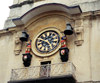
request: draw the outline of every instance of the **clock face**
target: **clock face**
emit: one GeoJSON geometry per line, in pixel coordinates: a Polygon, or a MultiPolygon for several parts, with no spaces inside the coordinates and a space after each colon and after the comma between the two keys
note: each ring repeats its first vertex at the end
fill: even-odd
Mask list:
{"type": "Polygon", "coordinates": [[[44,32],[38,36],[37,41],[36,39],[36,44],[35,44],[38,51],[43,53],[47,53],[52,51],[58,46],[60,39],[59,34],[57,32],[53,31],[48,31],[44,32]]]}

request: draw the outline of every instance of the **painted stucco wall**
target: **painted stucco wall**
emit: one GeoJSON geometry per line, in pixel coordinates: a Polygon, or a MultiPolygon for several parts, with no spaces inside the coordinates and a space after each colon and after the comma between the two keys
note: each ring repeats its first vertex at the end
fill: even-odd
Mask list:
{"type": "MultiPolygon", "coordinates": [[[[57,3],[64,4],[68,6],[71,6],[80,5],[81,8],[83,12],[90,11],[92,11],[99,10],[100,8],[99,4],[100,2],[99,0],[81,0],[83,1],[78,0],[74,0],[66,1],[68,0],[64,1],[66,0],[43,0],[30,4],[24,5],[21,7],[16,8],[12,9],[11,10],[10,15],[9,13],[9,18],[14,18],[15,16],[15,18],[19,17],[29,10],[37,6],[48,3],[57,3]]],[[[25,1],[29,1],[27,0],[18,0],[20,1],[16,0],[14,2],[14,4],[18,4],[24,2],[25,1]]]]}
{"type": "MultiPolygon", "coordinates": [[[[22,50],[20,54],[18,55],[16,55],[14,54],[15,42],[16,35],[21,36],[21,32],[23,31],[25,27],[27,28],[27,32],[29,33],[32,41],[36,34],[38,34],[43,29],[50,27],[55,27],[59,29],[61,31],[65,30],[66,25],[63,25],[70,22],[75,29],[78,27],[83,27],[82,38],[83,38],[83,42],[81,46],[77,46],[75,43],[75,39],[76,40],[78,36],[75,35],[75,31],[73,35],[69,36],[67,36],[67,45],[70,50],[69,55],[69,61],[73,62],[76,68],[76,76],[77,82],[84,82],[91,81],[89,82],[96,81],[100,81],[100,73],[99,75],[100,69],[100,63],[99,65],[100,57],[100,53],[99,49],[100,47],[99,43],[100,39],[100,19],[99,15],[94,17],[95,13],[90,15],[90,17],[88,11],[93,11],[100,10],[100,4],[99,6],[100,1],[98,0],[81,0],[83,1],[77,0],[72,0],[68,1],[62,0],[44,0],[46,1],[42,1],[31,4],[24,5],[21,7],[11,9],[9,16],[6,21],[4,27],[6,28],[15,26],[11,20],[14,18],[18,18],[29,10],[37,6],[47,3],[59,3],[64,4],[69,6],[80,5],[81,8],[83,12],[88,12],[88,13],[84,13],[79,15],[76,15],[72,16],[72,19],[68,19],[66,16],[62,16],[58,14],[56,15],[47,16],[43,17],[42,18],[35,21],[34,22],[34,18],[32,19],[26,24],[22,26],[18,26],[13,28],[18,28],[13,30],[11,27],[9,30],[1,30],[0,33],[0,83],[6,83],[10,80],[11,70],[11,69],[20,68],[24,68],[23,62],[22,59],[22,54],[25,53],[26,48],[26,44],[25,41],[22,45],[22,50]],[[80,16],[85,15],[82,17],[80,16]],[[79,23],[78,21],[79,19],[79,23]],[[81,20],[83,21],[80,21],[81,20]]],[[[59,52],[58,52],[52,56],[49,57],[44,59],[36,56],[37,55],[31,54],[33,55],[31,63],[31,66],[35,66],[40,65],[40,62],[46,60],[52,60],[52,63],[57,63],[61,62],[59,54],[59,52]]],[[[14,0],[14,4],[18,4],[27,0],[14,0]]],[[[60,35],[61,37],[61,34],[60,35]]]]}
{"type": "MultiPolygon", "coordinates": [[[[84,42],[81,44],[83,45],[77,46],[75,43],[76,38],[75,31],[73,35],[69,36],[67,36],[67,46],[70,50],[69,55],[69,61],[73,62],[76,68],[76,76],[77,82],[95,81],[100,81],[100,73],[99,75],[100,69],[99,59],[100,60],[99,52],[100,54],[99,50],[100,44],[99,46],[100,37],[99,39],[100,32],[99,31],[100,23],[99,25],[100,18],[99,16],[95,17],[88,16],[81,19],[77,19],[79,18],[77,15],[72,17],[78,18],[75,20],[71,20],[66,17],[67,16],[62,16],[58,14],[56,16],[54,13],[54,15],[42,17],[41,19],[34,21],[34,19],[30,19],[32,20],[27,23],[27,24],[23,26],[15,27],[16,28],[20,29],[18,30],[14,30],[10,31],[10,29],[8,30],[0,31],[2,33],[0,39],[0,47],[1,45],[0,51],[1,49],[0,56],[0,61],[1,59],[0,68],[0,83],[6,83],[10,80],[11,70],[11,69],[20,68],[24,68],[23,62],[22,59],[22,54],[25,53],[26,48],[26,44],[25,41],[22,45],[22,50],[20,54],[19,55],[15,55],[14,53],[15,41],[16,35],[21,36],[21,31],[23,31],[24,26],[29,26],[27,27],[27,31],[30,35],[30,37],[33,41],[35,36],[35,35],[39,33],[42,30],[49,27],[55,27],[59,29],[61,31],[65,30],[66,25],[64,24],[69,23],[71,23],[74,28],[78,28],[76,26],[82,25],[83,27],[84,32],[83,33],[83,38],[84,42]]],[[[42,61],[46,61],[51,60],[53,65],[53,63],[59,63],[61,62],[59,54],[59,52],[58,52],[47,58],[41,58],[37,56],[32,53],[33,57],[32,56],[31,67],[34,66],[40,65],[41,60],[42,61]]],[[[35,48],[33,47],[32,47],[33,49],[35,48]]],[[[83,15],[85,16],[85,14],[83,15]]],[[[61,45],[60,43],[59,45],[61,45]]],[[[61,34],[60,35],[61,37],[61,34]]]]}

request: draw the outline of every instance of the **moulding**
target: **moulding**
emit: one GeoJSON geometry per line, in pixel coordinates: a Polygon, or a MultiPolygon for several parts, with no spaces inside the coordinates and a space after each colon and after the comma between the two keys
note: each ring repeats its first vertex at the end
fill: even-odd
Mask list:
{"type": "Polygon", "coordinates": [[[34,3],[40,1],[45,1],[43,0],[27,0],[29,1],[24,1],[20,3],[9,6],[10,10],[11,9],[23,6],[24,5],[34,3]]]}
{"type": "Polygon", "coordinates": [[[46,53],[42,53],[38,51],[37,50],[36,46],[35,46],[37,38],[40,34],[46,31],[51,30],[56,31],[59,35],[60,37],[61,35],[61,31],[58,29],[54,27],[50,27],[46,28],[36,33],[38,34],[34,35],[33,39],[32,40],[32,51],[36,56],[41,57],[48,57],[56,53],[57,51],[58,53],[58,51],[61,46],[60,42],[57,47],[58,48],[55,48],[52,52],[46,53]]]}
{"type": "Polygon", "coordinates": [[[95,16],[100,16],[100,10],[96,10],[98,11],[91,11],[78,14],[72,15],[73,20],[84,19],[88,19],[95,16]]]}
{"type": "Polygon", "coordinates": [[[11,6],[9,6],[10,9],[20,7],[23,5],[30,4],[34,2],[33,0],[28,0],[30,1],[25,1],[19,4],[15,4],[11,6]]]}
{"type": "Polygon", "coordinates": [[[81,46],[84,41],[85,40],[76,40],[75,43],[77,46],[81,46]]]}
{"type": "Polygon", "coordinates": [[[84,81],[82,82],[75,82],[78,83],[100,83],[100,81],[84,81]]]}
{"type": "Polygon", "coordinates": [[[58,16],[56,15],[61,16],[62,16],[70,20],[73,20],[70,14],[64,12],[58,11],[53,11],[51,12],[46,12],[38,15],[33,18],[35,19],[32,19],[25,24],[24,27],[26,28],[30,28],[30,25],[34,23],[40,19],[43,19],[41,18],[54,15],[58,16]]]}
{"type": "Polygon", "coordinates": [[[12,34],[18,31],[20,31],[24,30],[24,26],[15,26],[17,27],[13,27],[0,30],[0,35],[7,34],[8,33],[12,33],[12,34]]]}
{"type": "Polygon", "coordinates": [[[51,64],[53,64],[53,58],[45,57],[40,60],[39,61],[39,65],[42,65],[40,63],[42,62],[51,61],[51,64]]]}

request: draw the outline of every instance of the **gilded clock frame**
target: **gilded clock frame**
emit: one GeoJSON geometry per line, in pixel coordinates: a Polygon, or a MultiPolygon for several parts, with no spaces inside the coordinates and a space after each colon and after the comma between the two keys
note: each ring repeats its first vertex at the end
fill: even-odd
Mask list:
{"type": "Polygon", "coordinates": [[[34,54],[41,57],[45,57],[50,56],[57,52],[61,46],[60,41],[60,39],[58,44],[57,46],[53,51],[45,53],[41,52],[38,51],[36,47],[36,42],[38,37],[43,33],[47,31],[54,31],[59,35],[59,39],[61,36],[61,31],[57,28],[53,27],[50,27],[46,28],[38,32],[37,33],[33,38],[32,41],[32,50],[34,54]]]}
{"type": "Polygon", "coordinates": [[[37,39],[36,42],[36,47],[39,52],[46,53],[52,52],[58,45],[60,40],[60,38],[58,33],[52,30],[47,30],[49,31],[46,31],[41,34],[40,35],[37,39]],[[51,34],[52,34],[52,35],[51,36],[51,34]],[[55,36],[52,36],[53,35],[55,36]],[[42,37],[42,38],[41,39],[41,37],[42,37]],[[50,39],[47,39],[48,38],[50,39]],[[52,41],[51,42],[51,40],[52,40],[52,41]]]}

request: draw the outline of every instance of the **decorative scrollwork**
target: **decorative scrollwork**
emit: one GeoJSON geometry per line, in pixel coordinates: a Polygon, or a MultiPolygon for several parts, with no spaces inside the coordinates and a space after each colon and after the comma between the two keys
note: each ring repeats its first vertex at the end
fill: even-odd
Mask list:
{"type": "Polygon", "coordinates": [[[22,47],[22,43],[19,38],[21,37],[16,36],[15,42],[15,46],[14,51],[15,55],[19,55],[21,51],[22,47]]]}

